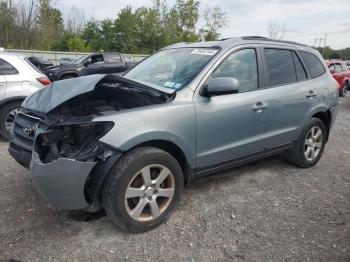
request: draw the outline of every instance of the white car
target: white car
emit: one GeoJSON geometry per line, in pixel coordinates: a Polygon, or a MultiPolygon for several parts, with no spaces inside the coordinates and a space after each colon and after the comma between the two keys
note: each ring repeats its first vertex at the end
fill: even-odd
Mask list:
{"type": "Polygon", "coordinates": [[[25,98],[41,88],[51,83],[47,77],[39,71],[26,59],[15,54],[4,52],[0,52],[0,134],[7,139],[9,138],[9,133],[11,126],[14,122],[14,120],[22,102],[25,98]]]}

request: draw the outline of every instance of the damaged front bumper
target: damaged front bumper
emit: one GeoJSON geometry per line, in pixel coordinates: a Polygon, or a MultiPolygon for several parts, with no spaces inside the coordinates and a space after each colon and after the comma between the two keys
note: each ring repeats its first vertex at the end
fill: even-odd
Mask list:
{"type": "Polygon", "coordinates": [[[44,199],[55,208],[75,210],[76,209],[82,209],[86,208],[90,205],[87,201],[85,195],[85,185],[88,177],[97,162],[85,162],[64,158],[59,158],[49,163],[43,163],[40,159],[39,154],[33,151],[30,169],[30,173],[32,181],[37,190],[44,199]]]}
{"type": "Polygon", "coordinates": [[[111,123],[103,122],[94,123],[96,122],[84,123],[74,121],[72,122],[65,122],[55,125],[50,128],[43,128],[37,127],[33,145],[30,166],[30,177],[35,187],[41,196],[54,208],[73,210],[84,209],[91,211],[96,211],[100,206],[100,190],[111,168],[120,156],[121,152],[106,145],[98,140],[112,127],[111,123]]]}

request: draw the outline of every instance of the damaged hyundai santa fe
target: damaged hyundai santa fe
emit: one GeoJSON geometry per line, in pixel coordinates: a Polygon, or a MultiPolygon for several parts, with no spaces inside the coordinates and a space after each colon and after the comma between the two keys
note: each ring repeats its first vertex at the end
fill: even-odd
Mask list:
{"type": "Polygon", "coordinates": [[[261,37],[240,37],[210,42],[176,44],[163,49],[141,62],[123,75],[95,75],[60,81],[40,90],[25,100],[12,128],[9,152],[22,165],[30,168],[30,177],[39,194],[55,208],[95,212],[103,207],[114,224],[126,232],[142,232],[155,228],[168,219],[179,203],[184,186],[194,178],[215,173],[228,168],[276,154],[284,154],[289,162],[301,168],[312,167],[319,161],[336,117],[338,100],[337,85],[327,68],[320,54],[312,48],[292,42],[273,40],[261,37]]]}

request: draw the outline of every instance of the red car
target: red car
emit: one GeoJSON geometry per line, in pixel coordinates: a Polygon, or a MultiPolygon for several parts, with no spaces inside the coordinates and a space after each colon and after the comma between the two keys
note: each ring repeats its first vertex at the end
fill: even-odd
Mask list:
{"type": "Polygon", "coordinates": [[[326,63],[332,75],[339,85],[339,96],[343,97],[350,88],[350,71],[345,61],[333,59],[334,60],[326,60],[326,63]]]}

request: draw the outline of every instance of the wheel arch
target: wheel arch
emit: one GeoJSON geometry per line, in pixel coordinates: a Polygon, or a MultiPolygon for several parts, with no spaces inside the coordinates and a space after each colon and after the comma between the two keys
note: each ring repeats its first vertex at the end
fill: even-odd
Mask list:
{"type": "Polygon", "coordinates": [[[15,102],[23,102],[25,100],[26,96],[17,96],[13,97],[7,98],[1,101],[0,102],[0,110],[5,106],[8,104],[15,102]]]}
{"type": "Polygon", "coordinates": [[[174,157],[177,160],[181,167],[183,171],[184,178],[185,184],[190,182],[191,176],[191,172],[192,168],[183,150],[178,145],[171,141],[159,139],[155,139],[157,140],[152,140],[146,141],[134,146],[129,150],[136,148],[136,147],[149,146],[157,148],[162,150],[168,153],[174,157]]]}
{"type": "Polygon", "coordinates": [[[78,71],[64,71],[66,72],[62,72],[58,77],[58,79],[60,79],[65,76],[68,76],[79,77],[80,75],[78,71]]]}
{"type": "Polygon", "coordinates": [[[328,111],[321,111],[316,113],[312,115],[313,118],[317,118],[321,120],[324,124],[325,125],[327,134],[326,135],[326,143],[328,140],[330,131],[332,120],[332,116],[330,110],[326,110],[328,111]]]}

